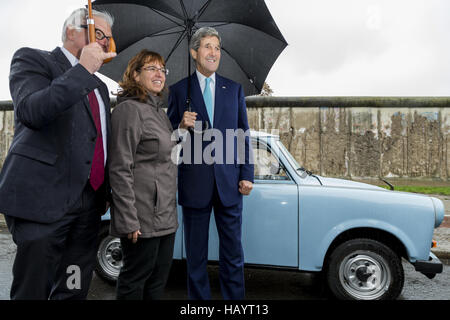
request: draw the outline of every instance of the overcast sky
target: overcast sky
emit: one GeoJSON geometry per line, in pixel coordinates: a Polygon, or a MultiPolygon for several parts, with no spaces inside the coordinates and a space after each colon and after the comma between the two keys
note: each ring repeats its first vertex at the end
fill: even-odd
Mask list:
{"type": "MultiPolygon", "coordinates": [[[[289,44],[275,63],[267,79],[276,96],[450,96],[450,0],[265,0],[279,28],[289,44]]],[[[23,46],[52,50],[61,44],[61,31],[64,20],[75,9],[85,5],[88,1],[72,0],[18,0],[14,1],[2,1],[0,8],[0,100],[10,100],[8,78],[10,61],[15,50],[23,46]]],[[[115,82],[107,81],[111,91],[117,88],[115,82]]]]}

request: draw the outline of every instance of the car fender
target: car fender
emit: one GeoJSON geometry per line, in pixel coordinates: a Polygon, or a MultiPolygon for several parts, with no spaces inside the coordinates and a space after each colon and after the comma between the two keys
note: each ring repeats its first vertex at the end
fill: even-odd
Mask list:
{"type": "Polygon", "coordinates": [[[321,270],[325,261],[325,257],[328,250],[335,239],[345,232],[353,229],[364,228],[371,228],[371,229],[384,231],[389,233],[398,239],[405,247],[408,257],[416,257],[418,254],[418,249],[410,237],[397,227],[380,220],[368,219],[360,219],[356,220],[346,221],[331,229],[324,237],[318,248],[316,256],[313,258],[316,269],[321,270]]]}
{"type": "Polygon", "coordinates": [[[387,232],[393,235],[404,245],[409,261],[413,263],[418,260],[424,260],[428,258],[430,250],[435,221],[433,204],[429,197],[420,196],[404,193],[391,193],[373,190],[366,190],[355,188],[323,187],[301,186],[299,193],[299,269],[307,271],[318,271],[322,270],[325,256],[330,246],[336,238],[344,232],[357,228],[370,228],[387,232]]]}

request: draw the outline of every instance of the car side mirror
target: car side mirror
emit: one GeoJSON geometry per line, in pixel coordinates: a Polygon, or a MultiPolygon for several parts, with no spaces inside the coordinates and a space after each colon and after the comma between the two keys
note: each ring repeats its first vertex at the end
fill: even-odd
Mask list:
{"type": "Polygon", "coordinates": [[[272,163],[271,161],[270,166],[270,174],[273,175],[279,175],[281,170],[281,165],[278,163],[272,163]]]}

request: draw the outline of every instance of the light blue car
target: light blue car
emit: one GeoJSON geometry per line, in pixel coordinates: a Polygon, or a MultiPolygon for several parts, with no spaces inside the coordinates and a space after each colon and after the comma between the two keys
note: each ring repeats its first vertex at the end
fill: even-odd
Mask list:
{"type": "MultiPolygon", "coordinates": [[[[347,180],[317,176],[301,167],[283,145],[277,136],[259,132],[252,132],[255,166],[255,183],[251,195],[244,198],[242,237],[246,266],[258,265],[310,272],[323,272],[328,286],[333,294],[340,299],[396,299],[401,292],[405,281],[401,258],[405,259],[415,266],[416,270],[431,278],[442,271],[442,264],[431,251],[434,229],[440,225],[444,218],[444,207],[441,200],[428,196],[388,190],[371,185],[347,180]]],[[[118,276],[122,261],[119,239],[108,236],[109,218],[109,211],[104,217],[96,272],[105,279],[114,281],[118,276]]],[[[174,259],[185,259],[181,206],[177,208],[180,224],[176,236],[174,259]]],[[[218,237],[213,214],[210,226],[209,261],[218,261],[218,237]]]]}

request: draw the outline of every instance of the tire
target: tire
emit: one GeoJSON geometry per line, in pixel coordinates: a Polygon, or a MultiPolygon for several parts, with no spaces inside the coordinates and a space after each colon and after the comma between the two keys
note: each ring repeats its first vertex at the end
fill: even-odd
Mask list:
{"type": "Polygon", "coordinates": [[[400,257],[387,246],[377,241],[370,239],[354,239],[345,242],[338,246],[331,254],[327,262],[325,273],[327,283],[330,290],[336,298],[344,300],[392,300],[397,298],[400,294],[403,288],[404,282],[404,272],[400,257]]]}
{"type": "Polygon", "coordinates": [[[120,243],[120,239],[109,235],[109,224],[104,224],[101,228],[99,235],[99,248],[97,254],[96,262],[96,266],[95,270],[98,276],[107,281],[112,283],[116,282],[122,266],[122,252],[120,243]]]}

